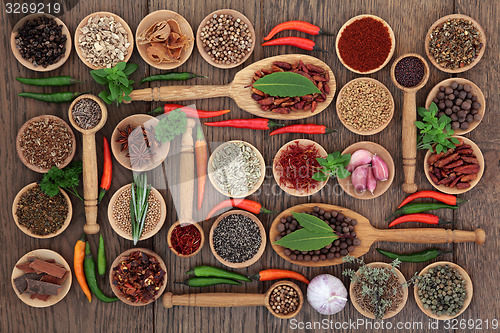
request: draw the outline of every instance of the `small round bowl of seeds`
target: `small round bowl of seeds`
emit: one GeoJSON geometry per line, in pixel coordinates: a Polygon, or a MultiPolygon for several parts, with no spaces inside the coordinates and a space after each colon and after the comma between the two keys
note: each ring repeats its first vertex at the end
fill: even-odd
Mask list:
{"type": "Polygon", "coordinates": [[[42,115],[30,119],[22,126],[18,132],[16,140],[16,149],[19,157],[24,165],[33,171],[40,173],[46,173],[53,167],[64,168],[69,164],[75,155],[76,147],[76,141],[75,136],[69,125],[65,121],[58,117],[50,115],[42,115]]]}
{"type": "Polygon", "coordinates": [[[257,262],[264,252],[266,244],[266,233],[262,222],[254,215],[246,211],[240,210],[231,210],[219,216],[210,229],[209,240],[211,251],[218,261],[227,266],[233,268],[242,268],[247,267],[257,262]]]}
{"type": "Polygon", "coordinates": [[[260,152],[252,145],[244,141],[236,140],[223,143],[212,152],[208,162],[208,175],[211,183],[217,191],[226,196],[234,198],[241,198],[249,196],[259,189],[263,182],[265,177],[265,162],[260,152]]]}
{"type": "Polygon", "coordinates": [[[378,133],[388,126],[394,114],[395,104],[392,94],[384,84],[377,80],[363,77],[352,80],[346,84],[340,91],[336,103],[337,114],[342,124],[352,132],[361,135],[372,135],[378,133]]]}
{"type": "Polygon", "coordinates": [[[63,65],[69,57],[71,52],[72,44],[70,32],[64,23],[58,18],[49,14],[39,14],[38,13],[25,16],[19,20],[12,30],[10,42],[12,51],[17,60],[24,66],[29,69],[42,72],[49,71],[56,69],[63,65]]]}
{"type": "Polygon", "coordinates": [[[304,302],[303,294],[298,285],[290,281],[283,280],[275,283],[268,290],[265,295],[266,302],[265,307],[276,317],[282,319],[289,319],[295,317],[300,311],[304,302]]]}
{"type": "Polygon", "coordinates": [[[90,94],[86,94],[79,96],[70,104],[69,111],[69,120],[72,126],[79,131],[85,134],[91,134],[102,128],[106,123],[108,114],[106,105],[105,105],[100,98],[90,94]]]}
{"type": "MultiPolygon", "coordinates": [[[[108,207],[108,219],[111,226],[116,233],[122,237],[129,240],[133,240],[131,226],[130,202],[131,198],[131,184],[127,184],[116,191],[110,200],[108,207]]],[[[147,212],[143,231],[139,240],[144,240],[150,238],[160,231],[165,221],[167,212],[167,207],[163,198],[159,191],[152,187],[148,199],[148,210],[147,212]]]]}
{"type": "Polygon", "coordinates": [[[470,304],[473,294],[473,286],[471,278],[463,268],[456,264],[442,261],[433,263],[427,266],[420,272],[414,287],[414,294],[418,307],[429,317],[439,320],[449,320],[458,316],[464,312],[470,304]]]}
{"type": "Polygon", "coordinates": [[[130,58],[132,54],[134,45],[134,39],[133,34],[129,26],[122,18],[115,14],[108,12],[97,12],[89,15],[80,22],[75,31],[74,41],[77,54],[83,63],[91,69],[97,69],[114,67],[119,62],[127,62],[130,58]]]}
{"type": "Polygon", "coordinates": [[[245,62],[250,56],[254,50],[256,35],[252,24],[247,17],[237,11],[229,9],[222,9],[213,12],[204,18],[197,30],[196,41],[198,50],[202,56],[207,62],[215,67],[225,69],[233,68],[245,62]]]}

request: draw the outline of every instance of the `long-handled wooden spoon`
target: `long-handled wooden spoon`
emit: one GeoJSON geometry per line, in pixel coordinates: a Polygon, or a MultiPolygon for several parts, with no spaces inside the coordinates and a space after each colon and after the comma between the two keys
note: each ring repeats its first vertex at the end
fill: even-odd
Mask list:
{"type": "Polygon", "coordinates": [[[407,193],[413,193],[417,191],[417,186],[415,182],[416,159],[417,153],[417,132],[415,124],[417,115],[416,100],[416,94],[418,90],[425,86],[429,76],[429,67],[426,61],[421,55],[410,53],[401,56],[395,60],[391,68],[391,77],[393,82],[397,88],[403,91],[404,101],[403,99],[402,129],[402,146],[404,177],[404,183],[402,186],[402,190],[407,193]],[[405,87],[398,83],[395,76],[395,67],[399,61],[407,57],[415,57],[421,60],[424,66],[424,75],[420,83],[412,87],[405,87]]]}
{"type": "Polygon", "coordinates": [[[130,96],[133,101],[177,101],[201,99],[219,97],[231,97],[237,104],[242,109],[256,116],[274,119],[301,119],[316,115],[325,109],[331,102],[335,94],[336,88],[335,76],[328,65],[322,61],[314,57],[300,54],[292,54],[270,57],[256,62],[239,71],[235,76],[232,82],[227,85],[197,85],[167,86],[135,90],[130,93],[130,96]],[[317,109],[313,112],[300,110],[291,112],[290,114],[280,114],[270,111],[262,111],[259,104],[251,97],[252,92],[250,87],[255,72],[264,68],[270,69],[274,61],[281,61],[291,63],[295,63],[301,60],[306,64],[312,64],[320,67],[328,71],[330,79],[329,83],[330,91],[325,101],[318,104],[317,109]]]}
{"type": "Polygon", "coordinates": [[[83,182],[84,198],[86,222],[84,229],[85,233],[90,234],[95,234],[99,232],[100,227],[97,223],[98,185],[98,171],[96,151],[95,133],[101,129],[105,124],[107,120],[107,109],[104,103],[96,96],[89,94],[78,96],[70,105],[68,113],[70,122],[74,128],[83,134],[83,140],[82,145],[83,151],[82,155],[83,165],[83,182]],[[98,103],[101,110],[101,119],[97,125],[90,129],[83,129],[77,125],[73,118],[72,112],[75,104],[82,99],[91,99],[98,103]]]}
{"type": "Polygon", "coordinates": [[[258,306],[264,306],[275,316],[281,319],[288,319],[293,317],[300,312],[303,302],[303,295],[300,289],[295,283],[288,281],[279,281],[272,285],[265,294],[230,293],[206,293],[194,294],[174,295],[170,292],[165,293],[163,297],[163,304],[165,308],[170,308],[174,306],[215,307],[235,307],[258,306]],[[271,293],[276,287],[285,285],[291,287],[298,292],[299,301],[297,308],[294,312],[285,315],[274,312],[270,304],[270,297],[271,293]]]}

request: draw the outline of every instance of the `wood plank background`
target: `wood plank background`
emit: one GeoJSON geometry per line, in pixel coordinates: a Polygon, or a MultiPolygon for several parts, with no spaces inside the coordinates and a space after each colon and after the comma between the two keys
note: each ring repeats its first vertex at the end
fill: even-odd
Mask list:
{"type": "MultiPolygon", "coordinates": [[[[66,11],[61,17],[73,34],[81,18],[95,11],[111,11],[125,19],[134,31],[143,17],[157,9],[168,9],[178,12],[188,20],[195,31],[203,18],[215,9],[230,8],[243,12],[254,24],[258,44],[246,65],[265,57],[288,53],[308,53],[291,47],[272,47],[264,49],[258,45],[264,35],[275,25],[285,20],[300,19],[314,23],[335,34],[350,17],[365,13],[377,15],[385,19],[393,28],[397,43],[394,58],[406,52],[424,53],[424,37],[429,26],[440,17],[453,13],[466,14],[478,20],[486,32],[488,45],[483,58],[477,66],[458,76],[470,79],[482,89],[487,100],[486,114],[480,126],[467,136],[474,140],[482,150],[486,160],[486,170],[482,180],[474,189],[461,197],[471,200],[456,212],[439,212],[441,218],[458,220],[457,229],[471,230],[480,227],[487,231],[486,245],[464,244],[438,246],[453,251],[440,259],[456,262],[468,271],[474,282],[474,296],[470,307],[459,319],[500,320],[499,290],[497,286],[500,276],[498,265],[499,258],[498,198],[500,194],[499,141],[499,45],[498,22],[500,7],[497,0],[407,1],[385,0],[310,0],[245,1],[241,0],[129,1],[124,0],[106,1],[89,0],[80,2],[68,1],[64,4],[66,11]]],[[[71,263],[73,245],[81,234],[84,221],[83,204],[73,199],[74,215],[72,223],[63,234],[53,239],[39,240],[27,236],[17,229],[11,215],[11,207],[15,194],[28,183],[41,180],[41,176],[27,169],[17,157],[14,141],[17,131],[26,120],[41,114],[53,114],[67,120],[67,105],[51,105],[16,97],[23,90],[43,92],[63,91],[64,87],[51,89],[23,86],[14,79],[19,76],[42,77],[48,75],[29,71],[17,62],[10,51],[9,40],[11,28],[21,16],[7,15],[2,1],[1,25],[0,98],[0,153],[1,215],[0,250],[3,255],[0,267],[0,332],[124,332],[128,331],[169,332],[285,332],[293,330],[292,322],[277,319],[264,308],[191,308],[183,307],[164,309],[160,302],[140,308],[130,307],[121,303],[105,304],[95,300],[89,305],[76,282],[65,299],[54,306],[46,309],[29,308],[17,298],[10,284],[10,277],[14,264],[22,255],[36,248],[49,248],[60,253],[71,263]]],[[[269,137],[268,133],[229,129],[203,128],[212,147],[231,139],[243,139],[257,146],[269,166],[277,150],[287,141],[303,137],[316,140],[329,151],[341,150],[357,141],[368,140],[380,143],[390,151],[398,167],[394,183],[386,194],[371,201],[360,201],[343,194],[334,179],[321,192],[307,198],[290,197],[278,188],[269,169],[262,189],[250,197],[271,209],[279,211],[303,202],[325,202],[350,208],[369,218],[375,227],[385,228],[384,219],[406,195],[399,189],[403,181],[401,162],[401,119],[402,95],[390,82],[389,66],[370,76],[381,81],[391,90],[396,102],[396,113],[390,125],[378,135],[363,137],[350,133],[336,117],[334,103],[318,116],[301,122],[314,122],[338,129],[339,133],[329,136],[289,135],[269,137]]],[[[168,205],[167,220],[162,230],[154,237],[139,244],[160,254],[168,266],[168,290],[178,293],[188,292],[187,287],[172,284],[184,278],[183,272],[199,264],[218,265],[207,244],[198,256],[188,260],[176,258],[169,250],[166,241],[167,228],[177,220],[174,203],[177,191],[166,191],[166,184],[175,189],[178,159],[173,151],[166,163],[152,173],[155,187],[160,188],[168,205]]],[[[133,245],[113,232],[107,221],[107,204],[112,193],[132,179],[131,173],[115,163],[113,184],[99,211],[99,220],[107,245],[108,262],[133,245]]],[[[333,274],[348,282],[341,273],[348,265],[312,269],[292,265],[276,255],[268,243],[266,251],[259,262],[239,272],[253,274],[264,268],[281,268],[298,270],[311,278],[321,273],[333,274]]],[[[209,79],[195,79],[184,84],[227,84],[241,67],[229,70],[214,69],[194,50],[190,59],[177,70],[209,75],[209,79]]],[[[101,135],[109,136],[118,122],[128,115],[146,112],[157,107],[159,103],[136,102],[130,105],[110,106],[108,123],[97,136],[98,153],[102,150],[101,135]]],[[[315,54],[332,68],[337,80],[337,92],[345,83],[359,76],[344,69],[334,53],[334,37],[320,36],[312,38],[329,54],[315,54]]],[[[73,86],[72,90],[85,89],[97,94],[101,89],[93,83],[88,70],[73,52],[66,64],[49,75],[72,75],[86,82],[84,86],[73,86]]],[[[339,323],[363,318],[350,303],[341,313],[329,317],[320,315],[307,304],[295,318],[300,322],[318,322],[324,319],[339,323]]],[[[416,332],[429,332],[428,319],[417,307],[411,290],[407,305],[400,314],[385,322],[422,322],[423,329],[416,332]]],[[[232,112],[224,118],[251,118],[229,99],[196,100],[196,106],[203,109],[231,108],[232,112]]],[[[387,260],[373,250],[377,246],[397,252],[415,252],[430,247],[425,245],[386,243],[376,245],[365,257],[367,262],[387,260]]],[[[214,287],[203,290],[209,292],[265,292],[272,283],[250,283],[240,287],[214,287]]],[[[417,96],[417,105],[423,105],[427,93],[439,81],[453,76],[431,67],[429,82],[417,96]]],[[[135,50],[131,61],[140,65],[132,77],[136,80],[161,71],[148,67],[135,50]]],[[[431,189],[422,170],[423,152],[419,152],[416,180],[420,189],[431,189]]],[[[203,215],[210,206],[222,198],[209,185],[203,215]]],[[[401,269],[407,279],[427,264],[404,264],[401,269]]],[[[259,216],[266,227],[271,224],[273,216],[259,216]]],[[[97,236],[90,236],[90,243],[95,254],[97,249],[97,236]]],[[[357,330],[343,329],[338,331],[371,332],[360,325],[357,330]]],[[[111,292],[105,278],[99,282],[106,292],[111,292]]],[[[203,227],[207,235],[211,222],[204,222],[203,227]]],[[[451,332],[441,324],[440,331],[451,332]]]]}

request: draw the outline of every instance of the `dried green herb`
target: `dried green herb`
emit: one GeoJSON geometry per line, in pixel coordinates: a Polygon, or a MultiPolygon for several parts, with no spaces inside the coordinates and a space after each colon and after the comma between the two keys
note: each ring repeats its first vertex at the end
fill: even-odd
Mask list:
{"type": "Polygon", "coordinates": [[[453,138],[454,132],[451,128],[451,118],[445,115],[438,118],[437,116],[438,108],[436,104],[432,103],[428,110],[422,107],[417,107],[418,113],[422,118],[422,121],[416,121],[415,125],[419,130],[419,134],[417,144],[417,149],[429,149],[434,152],[433,144],[436,144],[435,151],[437,153],[445,152],[449,149],[453,149],[459,142],[458,138],[453,138]]]}
{"type": "Polygon", "coordinates": [[[337,151],[328,155],[326,159],[324,158],[317,158],[318,163],[323,167],[318,172],[314,174],[312,178],[317,181],[326,181],[330,177],[336,177],[340,179],[343,179],[349,176],[351,173],[345,169],[348,165],[351,158],[351,154],[345,154],[341,155],[341,153],[337,151]]]}
{"type": "Polygon", "coordinates": [[[64,189],[77,197],[83,201],[83,198],[79,194],[77,188],[79,184],[79,179],[82,172],[82,161],[73,161],[66,167],[62,169],[56,168],[58,167],[53,167],[44,175],[42,180],[39,185],[41,190],[52,198],[53,197],[60,193],[60,188],[64,189]]]}
{"type": "Polygon", "coordinates": [[[95,81],[100,84],[106,86],[106,90],[99,93],[99,97],[104,100],[107,104],[111,104],[115,101],[117,105],[124,101],[131,101],[129,94],[133,91],[132,85],[135,81],[127,79],[131,74],[137,70],[138,66],[139,65],[131,63],[119,62],[114,67],[95,70],[91,70],[91,74],[95,81]]]}
{"type": "Polygon", "coordinates": [[[253,85],[253,87],[271,96],[284,97],[298,97],[316,93],[321,94],[321,92],[311,80],[299,74],[291,72],[275,72],[258,79],[253,85]]]}
{"type": "Polygon", "coordinates": [[[155,134],[155,137],[159,142],[164,143],[172,140],[177,136],[182,134],[186,131],[187,121],[187,117],[185,113],[179,109],[176,109],[165,115],[162,115],[158,117],[160,119],[154,130],[155,134]]]}

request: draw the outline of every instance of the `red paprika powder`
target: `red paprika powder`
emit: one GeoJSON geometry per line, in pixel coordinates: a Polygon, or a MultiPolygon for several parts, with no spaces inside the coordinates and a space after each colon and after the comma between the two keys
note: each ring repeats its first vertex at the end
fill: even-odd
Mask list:
{"type": "Polygon", "coordinates": [[[367,72],[377,68],[383,64],[389,55],[392,45],[389,29],[384,23],[371,17],[366,17],[354,21],[345,28],[340,37],[338,43],[339,56],[348,67],[360,72],[367,72]]]}

